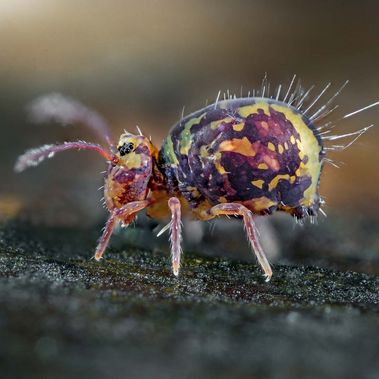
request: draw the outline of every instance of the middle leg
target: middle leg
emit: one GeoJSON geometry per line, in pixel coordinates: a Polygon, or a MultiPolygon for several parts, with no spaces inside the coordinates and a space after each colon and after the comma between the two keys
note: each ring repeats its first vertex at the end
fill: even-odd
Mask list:
{"type": "Polygon", "coordinates": [[[172,218],[170,224],[170,237],[171,245],[172,265],[172,269],[175,276],[179,275],[180,264],[180,260],[182,251],[181,246],[181,242],[182,238],[181,233],[182,224],[181,221],[181,205],[179,199],[175,197],[171,197],[168,202],[168,205],[171,211],[172,218]]]}

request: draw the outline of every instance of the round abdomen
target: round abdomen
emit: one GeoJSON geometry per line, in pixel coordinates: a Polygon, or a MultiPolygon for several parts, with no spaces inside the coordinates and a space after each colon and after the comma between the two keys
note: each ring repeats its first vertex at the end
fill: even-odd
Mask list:
{"type": "Polygon", "coordinates": [[[199,111],[185,118],[172,130],[163,147],[161,153],[168,175],[194,208],[206,201],[211,205],[227,202],[237,202],[243,204],[256,213],[269,213],[278,209],[302,217],[308,214],[315,214],[319,206],[318,186],[322,163],[322,144],[313,125],[296,110],[286,104],[266,99],[248,98],[223,101],[199,111]]]}

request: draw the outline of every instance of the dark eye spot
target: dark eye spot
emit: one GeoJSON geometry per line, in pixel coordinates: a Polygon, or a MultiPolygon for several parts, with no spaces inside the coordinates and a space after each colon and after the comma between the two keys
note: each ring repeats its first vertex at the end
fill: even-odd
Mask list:
{"type": "Polygon", "coordinates": [[[130,142],[129,143],[125,143],[121,146],[118,149],[120,153],[121,156],[128,154],[133,151],[134,147],[134,144],[130,142]]]}

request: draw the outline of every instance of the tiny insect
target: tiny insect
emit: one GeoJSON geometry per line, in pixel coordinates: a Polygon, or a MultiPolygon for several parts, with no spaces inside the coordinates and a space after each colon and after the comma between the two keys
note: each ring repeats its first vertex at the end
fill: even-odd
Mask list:
{"type": "MultiPolygon", "coordinates": [[[[321,210],[323,201],[319,194],[320,173],[325,162],[334,163],[325,156],[328,150],[343,150],[349,146],[373,125],[368,126],[355,132],[341,135],[331,135],[330,131],[336,124],[331,122],[320,122],[334,110],[333,102],[347,82],[328,100],[320,106],[316,106],[329,88],[330,83],[312,99],[310,94],[313,89],[304,90],[294,76],[285,91],[280,84],[272,96],[269,92],[269,84],[265,76],[259,90],[245,97],[225,94],[223,100],[218,93],[215,103],[184,117],[172,128],[159,151],[139,129],[137,135],[125,131],[115,146],[110,136],[108,124],[99,114],[73,99],[57,94],[53,94],[37,98],[30,106],[31,115],[36,122],[55,121],[64,125],[78,123],[85,125],[106,141],[108,149],[98,144],[79,141],[53,145],[46,145],[26,151],[16,162],[15,171],[20,172],[29,167],[36,166],[47,158],[52,158],[56,153],[72,149],[96,151],[108,162],[108,169],[105,176],[104,194],[105,204],[110,214],[95,252],[95,259],[99,261],[102,257],[115,227],[120,222],[125,226],[129,225],[139,211],[145,209],[148,216],[158,219],[172,219],[158,235],[170,229],[172,265],[173,275],[178,276],[180,267],[182,216],[191,215],[200,220],[210,220],[219,216],[235,216],[242,219],[250,242],[267,281],[272,277],[272,270],[259,241],[254,219],[258,215],[267,215],[280,211],[288,213],[298,220],[310,218],[312,222],[321,210]],[[325,146],[325,142],[349,137],[353,139],[346,145],[325,146]]],[[[379,104],[378,102],[346,115],[342,119],[346,118],[379,104]]]]}

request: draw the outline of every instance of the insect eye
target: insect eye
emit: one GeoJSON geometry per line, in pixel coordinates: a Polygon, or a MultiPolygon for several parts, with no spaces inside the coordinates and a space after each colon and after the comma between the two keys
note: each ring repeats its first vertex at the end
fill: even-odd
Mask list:
{"type": "Polygon", "coordinates": [[[129,143],[125,143],[121,146],[118,149],[120,153],[121,156],[128,154],[133,151],[134,147],[134,144],[130,142],[129,143]]]}

